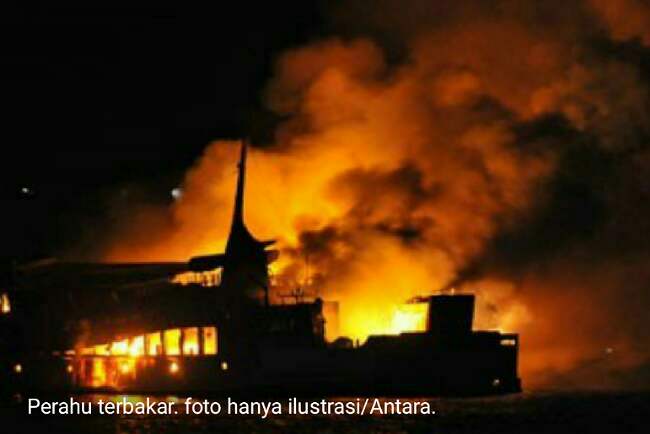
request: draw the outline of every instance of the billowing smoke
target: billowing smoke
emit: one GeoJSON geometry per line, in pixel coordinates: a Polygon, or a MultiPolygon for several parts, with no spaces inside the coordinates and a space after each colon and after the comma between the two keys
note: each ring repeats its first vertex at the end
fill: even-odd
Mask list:
{"type": "MultiPolygon", "coordinates": [[[[279,282],[310,283],[309,290],[341,302],[341,333],[355,337],[394,331],[395,308],[406,299],[447,287],[478,292],[478,326],[522,333],[521,369],[527,385],[637,386],[648,362],[650,288],[650,178],[648,72],[650,61],[650,7],[642,0],[527,1],[412,1],[382,0],[349,2],[333,13],[339,36],[289,51],[280,56],[264,97],[268,107],[286,119],[277,129],[274,143],[251,151],[245,215],[249,226],[260,239],[277,238],[283,255],[274,268],[279,282]]],[[[132,226],[115,239],[106,257],[113,260],[181,259],[222,250],[231,213],[237,142],[218,141],[210,145],[185,178],[182,198],[169,210],[148,210],[131,215],[132,226]],[[153,227],[158,238],[149,239],[153,227]]]]}

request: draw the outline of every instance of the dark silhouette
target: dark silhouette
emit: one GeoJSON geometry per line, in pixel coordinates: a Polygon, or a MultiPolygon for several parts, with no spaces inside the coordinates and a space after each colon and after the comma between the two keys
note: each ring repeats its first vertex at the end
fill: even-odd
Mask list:
{"type": "Polygon", "coordinates": [[[274,241],[257,241],[244,224],[244,192],[247,146],[243,143],[230,233],[224,254],[194,257],[187,263],[116,264],[87,264],[47,261],[14,268],[5,274],[7,291],[0,293],[3,312],[0,316],[0,384],[11,389],[157,391],[274,394],[344,394],[425,395],[442,394],[465,395],[510,393],[521,390],[517,373],[518,335],[487,331],[473,331],[474,295],[436,295],[418,299],[428,305],[427,326],[424,332],[369,337],[365,344],[353,346],[351,340],[343,337],[330,344],[325,340],[324,300],[297,298],[293,304],[270,304],[268,265],[278,253],[267,249],[274,241]]]}

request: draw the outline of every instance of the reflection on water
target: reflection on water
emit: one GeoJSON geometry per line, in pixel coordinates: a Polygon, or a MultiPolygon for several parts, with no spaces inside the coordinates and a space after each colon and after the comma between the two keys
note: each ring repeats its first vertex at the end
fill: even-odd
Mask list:
{"type": "MultiPolygon", "coordinates": [[[[12,406],[5,401],[0,414],[5,427],[12,426],[11,433],[52,433],[56,432],[93,434],[200,433],[296,433],[305,434],[327,432],[374,433],[496,433],[533,433],[648,432],[647,418],[650,413],[650,393],[599,393],[575,392],[571,393],[527,393],[503,397],[460,399],[430,399],[438,414],[434,416],[301,416],[293,415],[271,416],[263,421],[257,416],[199,416],[183,414],[185,397],[126,395],[126,402],[175,402],[180,414],[168,416],[134,415],[124,416],[26,416],[25,397],[14,397],[12,406]]],[[[74,396],[77,400],[85,402],[122,402],[123,395],[94,394],[74,396]]]]}

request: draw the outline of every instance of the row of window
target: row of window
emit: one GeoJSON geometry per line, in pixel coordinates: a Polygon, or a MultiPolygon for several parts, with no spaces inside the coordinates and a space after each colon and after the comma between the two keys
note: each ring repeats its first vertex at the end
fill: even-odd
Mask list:
{"type": "Polygon", "coordinates": [[[217,355],[218,349],[217,327],[212,326],[198,327],[177,328],[154,332],[123,339],[106,344],[97,345],[81,349],[80,354],[88,356],[92,355],[105,356],[157,356],[161,355],[174,356],[182,355],[186,356],[199,355],[217,355]]]}
{"type": "Polygon", "coordinates": [[[171,279],[172,283],[183,285],[197,284],[206,287],[214,287],[220,285],[222,277],[221,267],[213,270],[198,272],[189,271],[180,273],[176,275],[171,279]]]}

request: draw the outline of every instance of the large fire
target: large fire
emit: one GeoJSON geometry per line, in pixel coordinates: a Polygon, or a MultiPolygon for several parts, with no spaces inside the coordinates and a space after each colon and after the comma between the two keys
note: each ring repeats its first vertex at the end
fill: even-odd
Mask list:
{"type": "MultiPolygon", "coordinates": [[[[282,255],[272,271],[283,292],[301,285],[327,300],[339,300],[340,334],[362,340],[370,334],[422,329],[423,316],[416,305],[403,305],[412,296],[430,294],[454,281],[478,293],[477,326],[522,332],[522,371],[529,384],[584,366],[630,366],[646,356],[633,327],[610,327],[644,315],[636,304],[621,303],[621,293],[633,300],[647,281],[645,246],[622,263],[616,245],[638,243],[637,233],[649,233],[622,197],[641,205],[647,186],[647,154],[634,154],[643,148],[631,131],[648,133],[647,86],[637,65],[593,46],[594,39],[605,38],[611,46],[636,35],[638,44],[648,43],[647,8],[641,8],[631,28],[622,26],[635,0],[620,2],[618,9],[603,0],[572,2],[550,1],[541,9],[505,2],[498,9],[487,2],[412,2],[412,8],[383,1],[376,13],[359,19],[359,28],[383,29],[401,40],[401,57],[383,48],[374,38],[330,39],[284,53],[279,59],[265,96],[268,107],[288,120],[279,126],[274,143],[251,150],[245,215],[250,229],[261,239],[277,238],[282,255]],[[616,226],[597,220],[605,208],[616,226]],[[607,164],[614,152],[617,166],[607,164]]],[[[182,192],[169,208],[128,209],[129,221],[106,252],[106,260],[185,260],[191,256],[222,251],[230,220],[238,143],[219,140],[211,144],[183,181],[182,192]]]]}

